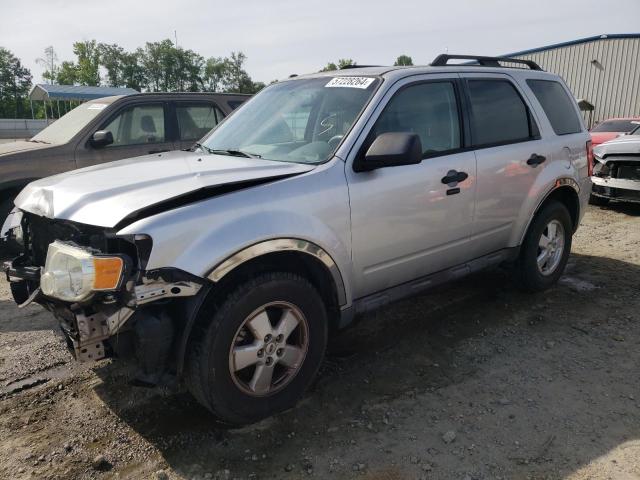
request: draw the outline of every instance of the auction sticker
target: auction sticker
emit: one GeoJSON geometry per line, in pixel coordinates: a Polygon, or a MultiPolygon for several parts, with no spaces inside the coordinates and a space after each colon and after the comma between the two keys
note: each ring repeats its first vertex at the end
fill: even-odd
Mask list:
{"type": "Polygon", "coordinates": [[[353,88],[366,89],[374,82],[375,78],[365,77],[335,77],[327,83],[324,87],[334,87],[353,88]]]}
{"type": "Polygon", "coordinates": [[[92,110],[102,110],[107,107],[107,104],[101,103],[93,103],[88,106],[87,109],[92,110]]]}

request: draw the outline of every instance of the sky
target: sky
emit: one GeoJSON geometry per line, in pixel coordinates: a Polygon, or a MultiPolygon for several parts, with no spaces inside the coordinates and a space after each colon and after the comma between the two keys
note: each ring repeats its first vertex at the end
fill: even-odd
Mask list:
{"type": "Polygon", "coordinates": [[[414,64],[428,64],[438,53],[497,55],[605,33],[640,33],[640,0],[362,0],[239,0],[233,1],[205,0],[108,0],[0,0],[0,46],[9,49],[32,71],[35,83],[41,83],[42,68],[35,62],[46,46],[53,45],[60,60],[73,60],[72,45],[74,41],[95,39],[99,42],[116,43],[130,51],[148,42],[177,37],[178,46],[193,50],[206,58],[229,55],[233,51],[243,51],[247,56],[246,69],[254,80],[264,82],[319,70],[330,61],[350,57],[360,64],[391,65],[399,54],[412,56],[414,64]]]}

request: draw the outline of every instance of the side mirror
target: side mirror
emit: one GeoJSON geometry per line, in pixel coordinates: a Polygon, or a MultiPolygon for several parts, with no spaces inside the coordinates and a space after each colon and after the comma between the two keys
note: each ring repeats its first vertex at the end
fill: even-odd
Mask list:
{"type": "Polygon", "coordinates": [[[370,146],[363,159],[354,164],[354,170],[357,172],[363,172],[386,167],[409,165],[419,164],[422,160],[422,147],[420,138],[417,134],[402,132],[391,132],[379,135],[370,146]]]}
{"type": "Polygon", "coordinates": [[[98,148],[106,146],[113,143],[114,141],[113,135],[111,131],[107,130],[99,130],[94,133],[91,138],[91,142],[92,146],[98,148]]]}

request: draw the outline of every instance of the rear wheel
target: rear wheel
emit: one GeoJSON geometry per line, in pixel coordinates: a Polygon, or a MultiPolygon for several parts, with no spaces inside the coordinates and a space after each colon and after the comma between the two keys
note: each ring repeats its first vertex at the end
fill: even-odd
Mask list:
{"type": "Polygon", "coordinates": [[[571,218],[568,210],[561,202],[553,201],[544,206],[538,213],[532,222],[522,245],[520,255],[516,267],[516,279],[520,287],[528,291],[542,291],[555,284],[562,274],[566,265],[571,248],[573,227],[571,218]]]}
{"type": "Polygon", "coordinates": [[[327,340],[327,314],[322,298],[313,286],[304,278],[291,273],[267,273],[239,285],[233,291],[221,304],[205,306],[199,317],[200,332],[195,332],[197,341],[192,345],[187,364],[186,378],[189,389],[200,402],[224,422],[237,425],[253,422],[289,408],[293,406],[313,380],[323,358],[327,340]]]}

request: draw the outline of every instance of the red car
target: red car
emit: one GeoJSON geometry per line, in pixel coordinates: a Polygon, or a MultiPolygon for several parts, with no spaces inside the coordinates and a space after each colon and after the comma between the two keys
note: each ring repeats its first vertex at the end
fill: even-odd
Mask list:
{"type": "Polygon", "coordinates": [[[618,137],[622,134],[628,133],[636,128],[640,123],[640,117],[634,118],[614,118],[606,120],[598,124],[590,130],[592,141],[592,145],[595,146],[618,137]]]}

